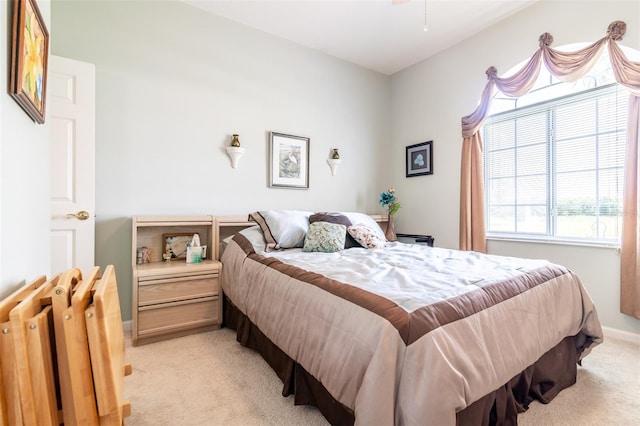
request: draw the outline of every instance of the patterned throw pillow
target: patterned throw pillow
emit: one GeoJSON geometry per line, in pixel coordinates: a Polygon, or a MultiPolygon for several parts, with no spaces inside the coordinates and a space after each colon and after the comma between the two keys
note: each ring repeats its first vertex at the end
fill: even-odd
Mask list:
{"type": "Polygon", "coordinates": [[[321,252],[332,253],[344,249],[346,233],[346,226],[341,224],[337,224],[325,222],[315,222],[310,224],[305,240],[302,252],[321,252]]]}
{"type": "Polygon", "coordinates": [[[385,232],[381,228],[380,226],[370,215],[358,212],[339,212],[346,216],[350,220],[353,225],[364,225],[370,228],[382,241],[386,242],[385,232]]]}
{"type": "Polygon", "coordinates": [[[337,213],[319,212],[314,214],[309,217],[309,223],[320,222],[326,222],[340,224],[345,225],[345,249],[356,247],[361,247],[359,243],[358,243],[347,233],[346,228],[352,225],[352,222],[344,215],[337,213]]]}
{"type": "Polygon", "coordinates": [[[379,248],[383,248],[386,241],[380,237],[376,231],[372,229],[368,226],[363,224],[356,224],[358,225],[351,226],[347,228],[348,233],[363,247],[370,249],[379,248]]]}

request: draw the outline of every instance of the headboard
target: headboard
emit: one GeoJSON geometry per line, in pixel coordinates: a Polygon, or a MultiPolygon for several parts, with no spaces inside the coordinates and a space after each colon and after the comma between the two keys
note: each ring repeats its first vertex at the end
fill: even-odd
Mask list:
{"type": "Polygon", "coordinates": [[[248,215],[243,216],[217,216],[216,219],[218,230],[217,234],[219,251],[217,251],[218,255],[218,261],[222,251],[221,243],[224,239],[232,235],[245,228],[256,225],[255,222],[248,220],[248,215]]]}

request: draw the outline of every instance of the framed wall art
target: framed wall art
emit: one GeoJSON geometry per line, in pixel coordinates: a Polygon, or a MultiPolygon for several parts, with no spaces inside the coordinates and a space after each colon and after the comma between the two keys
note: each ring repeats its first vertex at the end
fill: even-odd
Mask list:
{"type": "Polygon", "coordinates": [[[432,148],[433,142],[431,141],[411,145],[406,147],[406,177],[410,177],[433,174],[433,153],[432,148]]]}
{"type": "Polygon", "coordinates": [[[310,138],[304,137],[296,136],[273,132],[270,132],[269,181],[269,187],[276,187],[305,189],[309,188],[309,150],[310,138]]]}
{"type": "Polygon", "coordinates": [[[13,0],[13,20],[12,29],[10,83],[9,88],[10,94],[35,122],[43,124],[45,120],[46,92],[49,39],[49,34],[37,4],[35,0],[13,0]]]}

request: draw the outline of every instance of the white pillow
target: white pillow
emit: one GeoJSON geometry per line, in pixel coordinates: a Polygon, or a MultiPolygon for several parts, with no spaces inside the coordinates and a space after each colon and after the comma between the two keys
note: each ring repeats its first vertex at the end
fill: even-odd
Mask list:
{"type": "Polygon", "coordinates": [[[281,249],[303,247],[305,238],[309,225],[309,218],[313,212],[289,210],[269,210],[265,211],[257,211],[250,214],[248,219],[256,221],[263,232],[266,243],[266,251],[277,249],[281,249]]]}
{"type": "MultiPolygon", "coordinates": [[[[256,225],[239,231],[239,233],[246,237],[252,245],[256,253],[262,252],[266,250],[266,244],[264,236],[259,226],[256,225]]],[[[232,236],[228,238],[232,238],[232,236]]]]}
{"type": "Polygon", "coordinates": [[[347,216],[353,225],[363,224],[369,228],[384,242],[388,241],[387,240],[383,231],[378,223],[370,216],[366,214],[358,212],[340,212],[340,214],[347,216]]]}

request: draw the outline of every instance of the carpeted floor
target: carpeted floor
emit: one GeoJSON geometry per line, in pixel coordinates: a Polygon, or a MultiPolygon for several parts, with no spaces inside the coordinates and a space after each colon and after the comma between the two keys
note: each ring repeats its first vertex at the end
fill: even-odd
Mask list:
{"type": "MultiPolygon", "coordinates": [[[[236,342],[234,331],[227,329],[199,334],[132,348],[127,338],[126,359],[133,366],[133,374],[125,378],[125,397],[131,401],[132,415],[125,420],[126,425],[180,426],[216,425],[327,425],[326,421],[315,407],[294,406],[292,397],[281,397],[282,383],[259,355],[236,342]]],[[[640,346],[614,339],[606,339],[605,343],[595,348],[578,369],[577,385],[563,391],[548,405],[533,403],[527,412],[519,416],[519,424],[526,426],[563,425],[625,425],[640,424],[640,346]]]]}

